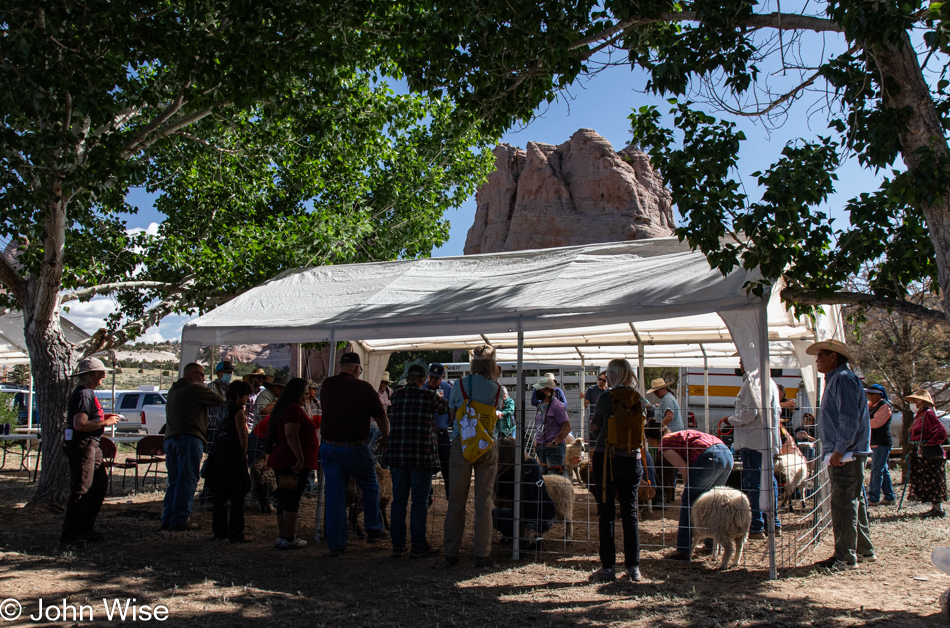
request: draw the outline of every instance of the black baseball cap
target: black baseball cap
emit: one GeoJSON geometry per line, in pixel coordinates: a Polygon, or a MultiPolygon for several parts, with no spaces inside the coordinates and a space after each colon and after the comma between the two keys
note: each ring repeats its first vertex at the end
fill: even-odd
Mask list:
{"type": "Polygon", "coordinates": [[[361,364],[360,358],[359,354],[353,352],[343,354],[340,360],[340,364],[361,364]]]}
{"type": "Polygon", "coordinates": [[[428,374],[435,377],[443,377],[445,373],[445,368],[443,364],[436,362],[434,362],[428,365],[428,374]]]}
{"type": "Polygon", "coordinates": [[[422,365],[418,364],[414,364],[409,366],[407,370],[407,374],[415,374],[420,375],[424,377],[426,374],[426,369],[422,365]]]}

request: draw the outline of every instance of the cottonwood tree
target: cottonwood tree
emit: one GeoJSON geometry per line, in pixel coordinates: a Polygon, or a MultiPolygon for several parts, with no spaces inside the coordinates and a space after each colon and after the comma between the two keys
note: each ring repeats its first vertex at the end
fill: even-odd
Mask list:
{"type": "Polygon", "coordinates": [[[135,338],[168,314],[205,309],[294,266],[421,256],[448,238],[443,212],[465,200],[491,163],[481,125],[447,100],[392,92],[381,79],[401,76],[385,48],[414,44],[395,7],[373,2],[107,2],[103,0],[40,2],[9,1],[0,8],[0,207],[3,218],[0,234],[8,246],[0,262],[3,305],[23,310],[43,435],[43,471],[32,503],[59,506],[64,502],[68,475],[60,447],[72,372],[79,358],[135,338]],[[71,303],[107,295],[118,305],[106,328],[76,346],[65,340],[60,324],[60,310],[71,303]],[[127,217],[137,210],[125,201],[131,187],[139,185],[158,195],[156,209],[164,215],[157,234],[126,230],[127,217]]]}
{"type": "Polygon", "coordinates": [[[671,99],[671,114],[647,106],[631,115],[635,136],[664,175],[683,218],[677,234],[705,253],[712,265],[726,272],[738,265],[762,269],[762,284],[749,287],[758,291],[784,274],[787,282],[786,297],[802,305],[833,302],[883,305],[928,320],[946,321],[950,303],[950,181],[946,132],[950,4],[886,0],[843,0],[828,2],[755,2],[748,0],[666,0],[561,2],[463,0],[439,11],[419,7],[416,22],[423,33],[437,32],[447,24],[461,35],[445,42],[429,41],[425,52],[409,49],[416,66],[408,70],[410,85],[417,89],[442,88],[461,103],[476,103],[489,118],[505,125],[579,80],[594,75],[604,63],[626,63],[645,74],[643,89],[671,99]],[[743,137],[734,120],[750,116],[763,125],[796,124],[803,137],[785,147],[773,162],[747,168],[737,160],[743,137]],[[846,156],[853,156],[869,174],[870,187],[847,203],[850,225],[838,226],[818,208],[835,189],[836,169],[846,156]],[[916,282],[933,282],[940,290],[943,312],[912,302],[903,287],[916,282]],[[849,291],[847,282],[869,261],[877,263],[866,293],[849,291]]]}

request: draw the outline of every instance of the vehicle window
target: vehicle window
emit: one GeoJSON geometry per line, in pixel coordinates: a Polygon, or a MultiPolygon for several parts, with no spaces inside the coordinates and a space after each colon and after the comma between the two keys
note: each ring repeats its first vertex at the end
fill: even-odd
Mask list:
{"type": "Polygon", "coordinates": [[[139,394],[128,394],[123,397],[120,407],[120,409],[124,410],[129,409],[136,409],[138,405],[139,394]]]}
{"type": "Polygon", "coordinates": [[[166,401],[161,395],[155,394],[147,394],[145,396],[144,405],[165,405],[166,401]]]}

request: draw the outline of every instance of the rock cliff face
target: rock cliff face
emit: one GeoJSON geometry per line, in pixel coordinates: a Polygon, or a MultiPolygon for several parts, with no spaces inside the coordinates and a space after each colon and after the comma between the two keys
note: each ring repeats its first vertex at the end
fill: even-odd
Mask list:
{"type": "Polygon", "coordinates": [[[525,150],[501,143],[494,150],[496,169],[476,194],[477,209],[474,223],[468,233],[463,253],[472,254],[564,246],[670,236],[674,227],[670,196],[660,176],[652,169],[647,155],[631,146],[616,153],[608,141],[591,129],[580,129],[566,142],[558,146],[529,142],[525,150]]]}

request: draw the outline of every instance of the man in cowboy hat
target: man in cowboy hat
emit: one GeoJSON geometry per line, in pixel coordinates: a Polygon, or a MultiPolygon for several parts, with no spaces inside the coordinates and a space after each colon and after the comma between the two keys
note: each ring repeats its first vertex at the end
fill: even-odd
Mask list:
{"type": "Polygon", "coordinates": [[[774,380],[770,380],[771,412],[760,412],[761,381],[747,373],[740,358],[739,369],[744,381],[735,402],[735,413],[726,420],[734,429],[733,447],[738,452],[742,465],[741,482],[742,490],[749,500],[752,513],[749,538],[765,538],[767,530],[766,517],[769,507],[763,511],[762,501],[769,498],[761,494],[767,490],[762,487],[772,485],[771,510],[774,517],[775,535],[781,536],[781,525],[777,512],[778,485],[774,474],[768,475],[765,456],[778,456],[781,446],[780,427],[781,413],[779,390],[774,380]]]}
{"type": "Polygon", "coordinates": [[[674,395],[669,389],[671,384],[666,383],[663,378],[658,378],[651,381],[651,389],[647,391],[647,395],[653,393],[660,401],[657,407],[656,415],[659,419],[662,425],[668,428],[671,433],[681,431],[685,428],[680,413],[680,409],[674,395]]]}
{"type": "Polygon", "coordinates": [[[251,429],[260,422],[262,417],[257,417],[255,413],[256,407],[256,401],[259,396],[264,390],[263,383],[273,381],[273,377],[267,375],[262,368],[258,367],[251,372],[242,377],[243,381],[251,385],[251,392],[247,406],[245,408],[245,412],[247,416],[248,428],[251,429]]]}
{"type": "Polygon", "coordinates": [[[98,358],[85,358],[79,362],[76,371],[70,375],[77,378],[78,384],[69,398],[67,415],[68,420],[64,434],[64,447],[70,474],[70,487],[60,540],[60,549],[67,550],[82,547],[89,541],[97,541],[103,536],[93,528],[105,496],[108,484],[99,443],[105,427],[113,425],[119,420],[120,414],[104,413],[94,389],[101,385],[109,369],[98,358]]]}
{"type": "Polygon", "coordinates": [[[166,430],[164,443],[168,480],[162,517],[162,530],[183,531],[197,529],[197,525],[189,521],[204,449],[208,441],[208,409],[224,404],[224,398],[206,387],[204,380],[204,366],[199,363],[190,363],[185,366],[182,377],[169,390],[166,407],[166,430]]]}
{"type": "Polygon", "coordinates": [[[866,461],[871,452],[870,443],[870,415],[863,385],[857,375],[847,366],[851,358],[847,345],[835,340],[825,340],[810,345],[806,350],[807,354],[816,356],[817,371],[825,375],[825,387],[821,401],[818,419],[818,430],[831,482],[830,508],[835,542],[834,555],[829,559],[816,563],[816,567],[833,570],[854,568],[859,561],[876,561],[869,533],[868,517],[863,495],[863,489],[866,461]]]}

